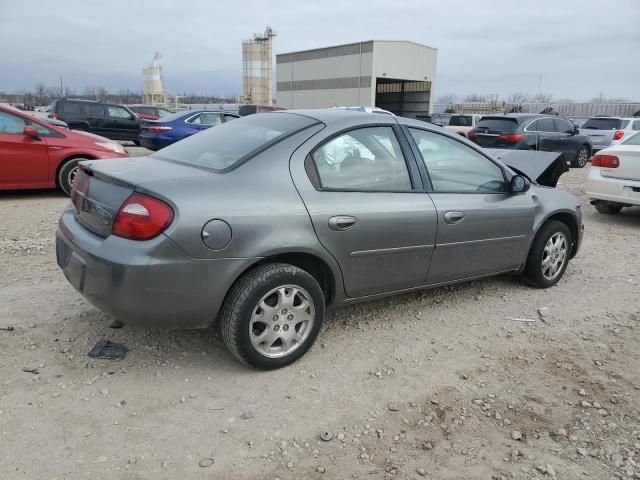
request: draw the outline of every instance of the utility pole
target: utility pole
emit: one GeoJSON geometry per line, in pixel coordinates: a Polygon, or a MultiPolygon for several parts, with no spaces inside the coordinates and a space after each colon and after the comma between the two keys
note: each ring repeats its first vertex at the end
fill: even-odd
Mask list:
{"type": "Polygon", "coordinates": [[[63,96],[63,83],[62,76],[61,74],[59,78],[60,82],[60,86],[59,97],[62,98],[63,96]]]}
{"type": "Polygon", "coordinates": [[[542,76],[540,73],[539,78],[539,90],[538,88],[539,97],[540,99],[541,91],[542,76]]]}

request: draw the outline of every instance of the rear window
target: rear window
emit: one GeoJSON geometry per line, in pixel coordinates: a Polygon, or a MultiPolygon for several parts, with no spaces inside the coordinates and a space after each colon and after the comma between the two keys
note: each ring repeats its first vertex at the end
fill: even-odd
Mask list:
{"type": "Polygon", "coordinates": [[[621,143],[621,144],[626,145],[640,145],[640,133],[636,133],[631,136],[622,142],[621,143]]]}
{"type": "Polygon", "coordinates": [[[485,117],[479,121],[476,128],[479,130],[485,130],[499,132],[511,133],[516,131],[518,127],[518,123],[516,119],[506,118],[487,118],[485,117]]]}
{"type": "Polygon", "coordinates": [[[254,105],[244,105],[239,108],[239,114],[240,116],[244,116],[254,114],[257,112],[257,107],[254,105]]]}
{"type": "Polygon", "coordinates": [[[468,127],[472,126],[472,117],[467,115],[455,115],[451,117],[449,122],[449,126],[453,126],[468,127]]]}
{"type": "Polygon", "coordinates": [[[581,128],[585,129],[604,130],[616,130],[621,128],[622,124],[621,119],[611,118],[591,118],[584,123],[581,128]]]}
{"type": "Polygon", "coordinates": [[[318,123],[315,119],[299,115],[272,113],[262,115],[253,115],[246,117],[211,128],[173,144],[150,156],[220,172],[227,171],[288,136],[318,123]]]}

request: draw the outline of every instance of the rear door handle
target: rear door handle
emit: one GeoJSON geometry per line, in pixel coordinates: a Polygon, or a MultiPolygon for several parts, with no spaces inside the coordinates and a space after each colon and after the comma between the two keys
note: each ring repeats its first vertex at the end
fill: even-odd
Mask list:
{"type": "Polygon", "coordinates": [[[348,230],[356,224],[357,220],[354,216],[334,216],[329,218],[328,223],[330,229],[337,231],[343,231],[348,230]]]}
{"type": "Polygon", "coordinates": [[[462,222],[463,221],[465,216],[464,212],[458,211],[449,211],[444,214],[444,221],[449,224],[457,224],[462,222]]]}

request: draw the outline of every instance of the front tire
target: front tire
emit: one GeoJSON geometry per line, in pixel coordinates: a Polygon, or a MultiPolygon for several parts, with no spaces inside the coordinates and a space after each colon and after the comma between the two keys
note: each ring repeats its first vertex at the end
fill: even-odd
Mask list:
{"type": "Polygon", "coordinates": [[[590,151],[588,145],[583,145],[578,151],[575,159],[572,166],[579,168],[584,168],[588,162],[590,151]]]}
{"type": "Polygon", "coordinates": [[[620,212],[623,206],[619,204],[601,201],[594,204],[594,206],[599,213],[612,215],[620,212]]]}
{"type": "Polygon", "coordinates": [[[66,161],[59,170],[58,173],[57,183],[61,190],[68,196],[70,196],[72,187],[73,181],[76,175],[78,167],[78,162],[86,159],[72,159],[66,161]]]}
{"type": "Polygon", "coordinates": [[[237,281],[228,294],[223,305],[220,316],[220,327],[224,342],[229,351],[240,361],[255,368],[264,370],[280,368],[292,363],[304,355],[313,344],[320,330],[325,314],[323,291],[317,281],[305,271],[288,264],[276,263],[261,266],[247,273],[237,281]]]}
{"type": "Polygon", "coordinates": [[[538,288],[547,288],[556,284],[563,276],[568,264],[572,242],[571,233],[567,225],[558,221],[552,220],[546,222],[539,230],[531,247],[523,275],[526,282],[531,285],[538,288]]]}

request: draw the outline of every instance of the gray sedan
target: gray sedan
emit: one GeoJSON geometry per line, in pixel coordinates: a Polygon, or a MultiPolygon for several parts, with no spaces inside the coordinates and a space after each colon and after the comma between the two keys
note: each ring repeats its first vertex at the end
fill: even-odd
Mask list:
{"type": "Polygon", "coordinates": [[[314,343],[324,318],[326,308],[505,273],[520,274],[534,287],[548,288],[559,281],[579,247],[583,231],[581,210],[576,199],[562,191],[541,184],[547,160],[523,162],[512,168],[460,136],[424,122],[388,116],[329,109],[258,114],[230,122],[198,134],[145,157],[81,162],[69,206],[61,215],[57,237],[57,260],[69,282],[95,306],[128,324],[150,327],[199,328],[217,324],[231,353],[242,362],[261,369],[283,367],[301,357],[314,343]]]}

